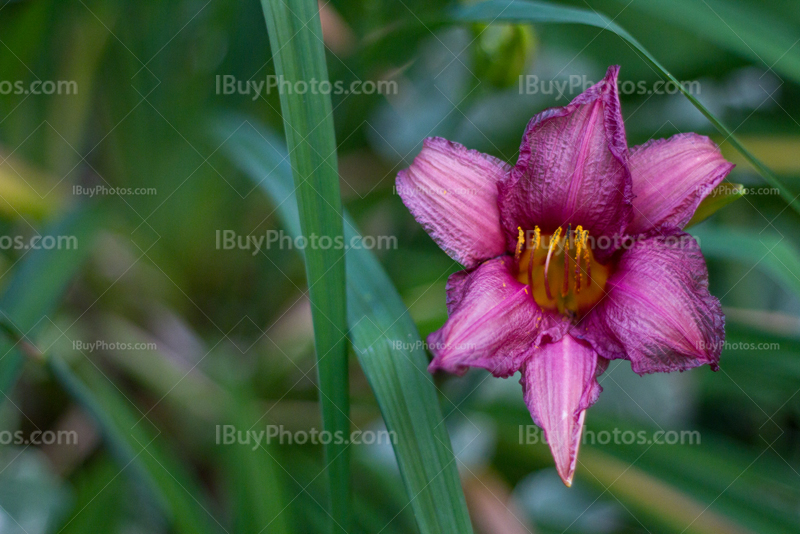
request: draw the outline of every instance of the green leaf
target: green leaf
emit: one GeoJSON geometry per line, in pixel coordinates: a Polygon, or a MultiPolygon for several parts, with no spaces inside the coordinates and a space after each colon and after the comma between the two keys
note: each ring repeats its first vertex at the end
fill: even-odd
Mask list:
{"type": "MultiPolygon", "coordinates": [[[[47,316],[55,310],[58,300],[89,254],[95,237],[100,226],[101,214],[98,207],[74,211],[54,225],[42,231],[42,236],[74,236],[78,248],[62,249],[32,249],[24,254],[0,300],[0,309],[4,321],[25,336],[31,338],[31,330],[49,323],[47,316]]],[[[6,397],[17,380],[22,368],[23,356],[16,346],[16,340],[3,336],[0,341],[0,390],[6,397]]]]}
{"type": "Polygon", "coordinates": [[[146,488],[148,496],[154,497],[155,503],[165,513],[177,532],[185,534],[210,534],[222,530],[210,512],[198,484],[180,462],[164,448],[159,438],[160,432],[141,414],[132,410],[129,402],[116,387],[92,365],[82,365],[80,378],[60,357],[50,355],[47,359],[47,364],[55,379],[74,400],[94,419],[109,450],[121,469],[131,475],[138,488],[146,488]]]}
{"type": "MultiPolygon", "coordinates": [[[[282,114],[297,198],[302,234],[308,238],[329,238],[333,244],[343,237],[343,224],[335,139],[330,94],[307,90],[301,91],[280,91],[282,114]]],[[[338,247],[311,247],[306,250],[305,262],[314,329],[322,415],[324,429],[333,435],[350,433],[347,348],[347,326],[344,251],[338,247]]],[[[313,0],[262,0],[273,57],[276,75],[293,87],[328,82],[318,3],[313,0]]],[[[340,531],[348,532],[350,528],[350,489],[348,444],[335,439],[325,446],[330,493],[331,520],[340,531]]]]}
{"type": "Polygon", "coordinates": [[[627,31],[606,16],[597,12],[578,8],[561,6],[533,0],[489,0],[481,3],[457,8],[453,13],[453,20],[462,22],[561,23],[581,24],[596,27],[613,32],[630,44],[663,76],[674,83],[689,101],[708,119],[717,130],[725,136],[725,140],[736,148],[768,183],[778,189],[781,195],[796,212],[800,214],[800,204],[790,190],[770,169],[743,146],[736,136],[693,95],[647,50],[627,31]]]}
{"type": "Polygon", "coordinates": [[[742,184],[736,184],[724,182],[714,188],[706,198],[702,200],[694,214],[685,227],[688,228],[702,222],[722,208],[745,195],[745,190],[742,184]]]}
{"type": "MultiPolygon", "coordinates": [[[[445,532],[471,533],[472,529],[451,446],[433,381],[426,369],[428,361],[415,325],[394,286],[378,261],[370,251],[358,248],[349,248],[346,253],[348,314],[352,344],[380,407],[387,429],[394,433],[394,450],[418,526],[423,534],[445,532]]],[[[285,157],[275,136],[240,117],[228,116],[217,126],[217,137],[234,162],[270,195],[287,231],[297,227],[297,212],[294,208],[291,181],[288,170],[279,164],[285,157]]],[[[359,235],[348,216],[346,222],[345,243],[359,235]]]]}

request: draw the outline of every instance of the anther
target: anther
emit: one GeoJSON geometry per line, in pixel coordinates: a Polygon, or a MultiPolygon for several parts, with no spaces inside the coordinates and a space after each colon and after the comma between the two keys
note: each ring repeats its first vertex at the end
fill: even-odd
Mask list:
{"type": "Polygon", "coordinates": [[[590,286],[592,282],[591,273],[591,261],[590,250],[588,244],[588,239],[589,233],[587,229],[583,233],[584,260],[586,265],[587,281],[587,286],[590,286]]]}
{"type": "Polygon", "coordinates": [[[576,263],[574,275],[574,286],[576,294],[580,293],[582,278],[580,266],[581,264],[581,255],[583,243],[582,235],[583,229],[581,225],[577,225],[575,232],[575,242],[576,250],[575,263],[576,263]]]}
{"type": "Polygon", "coordinates": [[[515,255],[515,260],[519,260],[525,240],[525,236],[522,228],[518,226],[518,238],[515,255]]]}

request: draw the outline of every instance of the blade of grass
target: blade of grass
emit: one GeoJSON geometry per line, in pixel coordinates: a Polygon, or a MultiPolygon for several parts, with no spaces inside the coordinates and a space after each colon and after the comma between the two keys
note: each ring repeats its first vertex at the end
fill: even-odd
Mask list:
{"type": "MultiPolygon", "coordinates": [[[[262,412],[256,409],[256,396],[239,383],[224,387],[213,381],[197,368],[168,353],[168,349],[136,350],[136,357],[110,350],[105,358],[158,398],[165,400],[164,408],[170,407],[175,416],[195,418],[195,424],[205,427],[223,420],[229,421],[240,431],[253,428],[262,412]]],[[[288,499],[284,499],[281,463],[277,459],[276,447],[267,441],[254,448],[249,444],[231,443],[217,434],[217,447],[222,465],[227,466],[221,473],[234,497],[232,501],[235,531],[244,533],[281,534],[289,532],[288,523],[290,515],[288,499]]],[[[125,345],[143,347],[156,341],[121,317],[110,315],[93,326],[106,339],[114,339],[125,345]]],[[[202,353],[209,352],[204,347],[202,353]]]]}
{"type": "MultiPolygon", "coordinates": [[[[21,258],[4,293],[0,299],[0,318],[29,338],[32,330],[49,321],[47,317],[53,312],[60,297],[91,251],[93,241],[100,227],[101,211],[97,206],[72,212],[52,226],[42,231],[42,236],[74,236],[77,246],[69,249],[50,248],[32,249],[21,258]]],[[[0,339],[0,390],[3,394],[2,401],[6,398],[21,372],[23,357],[14,339],[5,336],[0,339]]]]}
{"type": "MultiPolygon", "coordinates": [[[[472,529],[452,449],[433,381],[426,369],[428,361],[417,329],[393,284],[373,254],[362,248],[350,248],[346,251],[348,316],[351,340],[357,356],[377,400],[388,430],[393,433],[393,447],[420,532],[424,534],[446,532],[472,533],[472,529]]],[[[264,189],[274,203],[287,231],[296,231],[299,227],[290,174],[284,162],[285,153],[275,135],[242,117],[228,116],[215,127],[217,138],[234,163],[264,189]]],[[[358,235],[350,219],[346,218],[345,243],[358,235]]]]}
{"type": "MultiPolygon", "coordinates": [[[[319,91],[280,91],[281,110],[296,192],[302,233],[307,238],[331,239],[332,244],[343,237],[343,223],[335,140],[330,95],[319,91]]],[[[333,435],[349,435],[349,399],[348,395],[347,334],[344,251],[338,247],[322,247],[310,246],[304,255],[314,328],[323,428],[333,435]]],[[[295,87],[328,81],[318,4],[315,0],[262,0],[277,77],[295,87]]],[[[340,440],[332,440],[325,446],[330,495],[330,512],[335,531],[349,532],[350,528],[350,490],[348,445],[340,440]]]]}
{"type": "Polygon", "coordinates": [[[213,527],[216,521],[208,510],[198,484],[180,462],[166,450],[158,439],[159,431],[153,432],[148,429],[149,422],[143,421],[130,409],[128,401],[93,366],[83,365],[79,377],[60,357],[49,355],[46,362],[55,379],[74,400],[83,407],[96,423],[108,448],[122,471],[131,471],[133,481],[147,490],[146,495],[152,498],[169,519],[177,532],[188,534],[210,534],[223,529],[213,527]]]}
{"type": "Polygon", "coordinates": [[[477,4],[455,8],[451,18],[458,22],[556,23],[579,24],[596,27],[613,32],[635,48],[643,56],[646,61],[676,86],[685,97],[706,117],[718,131],[724,135],[724,140],[734,146],[769,184],[778,189],[781,195],[796,212],[800,214],[800,203],[797,198],[769,168],[744,147],[735,135],[693,95],[647,50],[628,32],[606,16],[597,12],[578,8],[556,5],[533,0],[489,0],[477,4]]]}

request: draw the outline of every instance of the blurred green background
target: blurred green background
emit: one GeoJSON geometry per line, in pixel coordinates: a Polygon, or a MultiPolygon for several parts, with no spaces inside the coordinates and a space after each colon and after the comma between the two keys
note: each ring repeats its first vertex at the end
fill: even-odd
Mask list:
{"type": "MultiPolygon", "coordinates": [[[[226,79],[259,84],[275,72],[260,2],[188,1],[154,2],[22,0],[0,2],[0,235],[29,240],[33,235],[75,236],[77,249],[0,246],[0,321],[6,334],[0,349],[0,533],[59,532],[324,532],[327,496],[321,446],[279,443],[231,445],[217,443],[221,425],[261,430],[272,424],[294,431],[320,428],[311,322],[302,258],[293,249],[225,249],[217,244],[221,232],[258,236],[284,228],[265,184],[287,174],[278,92],[220,91],[226,79]],[[77,443],[30,443],[36,434],[76,438],[77,443]]],[[[489,533],[800,532],[800,218],[682,95],[649,91],[662,77],[615,33],[574,25],[456,24],[448,20],[450,4],[417,0],[332,0],[321,7],[330,80],[393,81],[389,94],[332,94],[343,201],[365,236],[395,236],[397,246],[374,251],[408,306],[423,338],[446,320],[444,289],[447,276],[459,269],[416,224],[394,191],[394,176],[416,156],[424,136],[439,135],[514,163],[521,134],[530,116],[547,107],[565,104],[581,91],[540,90],[600,78],[609,64],[621,64],[621,80],[648,88],[621,95],[630,145],[688,130],[710,135],[737,166],[729,178],[752,192],[694,228],[709,263],[711,289],[726,309],[728,338],[718,374],[704,368],[680,374],[637,377],[626,362],[614,362],[600,380],[605,392],[586,417],[588,431],[646,432],[647,443],[585,443],[573,488],[562,487],[545,444],[520,443],[531,422],[515,379],[488,379],[484,372],[435,379],[475,531],[489,533]],[[693,443],[654,444],[650,438],[658,431],[697,432],[693,443]],[[519,89],[533,78],[544,82],[535,93],[519,89]]],[[[587,1],[570,5],[605,14],[631,33],[681,81],[698,81],[696,96],[794,191],[800,193],[800,8],[796,0],[587,1]]],[[[352,445],[354,532],[416,532],[416,524],[390,445],[352,445]]],[[[350,359],[351,422],[362,431],[383,429],[378,404],[355,358],[350,359]]]]}

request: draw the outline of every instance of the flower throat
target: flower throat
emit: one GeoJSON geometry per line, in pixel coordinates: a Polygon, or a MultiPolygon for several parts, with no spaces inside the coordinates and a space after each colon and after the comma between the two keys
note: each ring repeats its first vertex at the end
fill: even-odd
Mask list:
{"type": "Polygon", "coordinates": [[[537,225],[528,237],[520,226],[515,258],[518,265],[517,279],[530,287],[535,301],[542,308],[556,310],[567,316],[579,316],[589,311],[598,303],[605,293],[604,289],[609,273],[609,268],[597,262],[594,258],[589,240],[589,232],[578,225],[573,231],[570,224],[565,233],[561,227],[557,228],[553,234],[542,234],[537,225]]]}

